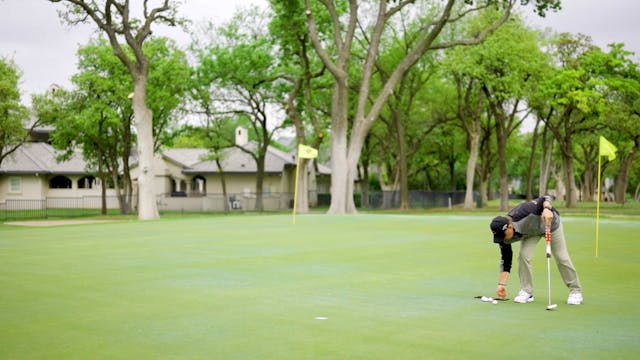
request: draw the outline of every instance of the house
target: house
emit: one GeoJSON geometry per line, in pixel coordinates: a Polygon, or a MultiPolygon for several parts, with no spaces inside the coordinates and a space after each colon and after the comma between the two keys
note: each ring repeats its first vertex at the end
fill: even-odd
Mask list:
{"type": "MultiPolygon", "coordinates": [[[[89,202],[94,202],[95,206],[99,207],[101,194],[100,181],[86,170],[86,164],[80,153],[74,153],[69,160],[63,162],[57,160],[59,153],[50,144],[43,142],[29,142],[24,144],[11,154],[5,158],[0,167],[0,203],[9,200],[19,200],[23,201],[40,200],[53,198],[60,199],[83,199],[89,202]]],[[[70,205],[75,207],[77,203],[69,201],[70,205]]]]}
{"type": "MultiPolygon", "coordinates": [[[[230,209],[255,209],[257,165],[252,156],[238,147],[223,149],[219,155],[220,168],[216,161],[210,158],[208,149],[182,148],[164,150],[155,158],[154,167],[156,174],[156,191],[161,209],[178,210],[192,210],[219,211],[224,210],[223,189],[223,176],[226,187],[228,205],[230,209]]],[[[290,207],[295,187],[296,159],[295,154],[285,152],[269,146],[266,153],[263,183],[263,200],[265,209],[285,209],[290,207]]],[[[318,191],[329,192],[330,184],[330,170],[325,166],[309,163],[307,170],[310,174],[308,188],[310,195],[310,206],[316,205],[318,191]]],[[[256,144],[249,141],[246,129],[239,126],[236,130],[236,144],[247,149],[255,149],[256,144]]],[[[137,167],[132,169],[132,177],[137,178],[137,167]]]]}
{"type": "MultiPolygon", "coordinates": [[[[225,209],[225,202],[233,209],[255,209],[256,164],[251,156],[238,148],[229,148],[222,151],[220,158],[222,173],[215,160],[209,158],[207,149],[165,149],[154,158],[155,190],[160,210],[220,211],[225,209]],[[223,175],[226,183],[227,200],[223,197],[222,184],[223,175]]],[[[32,142],[25,143],[0,163],[0,203],[13,202],[35,201],[39,204],[43,201],[58,207],[100,208],[101,204],[101,180],[92,175],[80,152],[75,152],[68,161],[58,161],[59,152],[47,143],[47,132],[40,129],[32,132],[32,142]]],[[[266,154],[263,195],[265,209],[285,209],[289,207],[294,192],[296,156],[270,146],[266,154]]],[[[330,179],[328,167],[309,164],[307,171],[318,175],[310,177],[309,187],[311,195],[310,204],[315,204],[317,191],[328,192],[330,179]]],[[[246,147],[256,146],[247,141],[246,129],[238,128],[235,140],[246,147]]],[[[114,189],[107,189],[108,208],[118,208],[114,189]]],[[[131,175],[136,189],[137,169],[134,162],[131,175]]]]}

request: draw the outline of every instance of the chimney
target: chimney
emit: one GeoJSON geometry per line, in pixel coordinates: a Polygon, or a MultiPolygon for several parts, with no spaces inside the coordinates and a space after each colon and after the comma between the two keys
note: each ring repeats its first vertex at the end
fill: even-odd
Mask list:
{"type": "Polygon", "coordinates": [[[246,129],[244,127],[238,126],[235,131],[235,139],[236,145],[240,146],[244,146],[248,144],[248,133],[246,129]]]}

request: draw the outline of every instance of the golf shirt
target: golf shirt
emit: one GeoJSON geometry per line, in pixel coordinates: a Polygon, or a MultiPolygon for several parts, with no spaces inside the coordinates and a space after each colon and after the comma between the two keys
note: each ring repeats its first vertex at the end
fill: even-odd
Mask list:
{"type": "MultiPolygon", "coordinates": [[[[512,221],[514,229],[514,236],[508,242],[504,241],[499,243],[501,253],[500,272],[510,272],[512,264],[513,253],[511,244],[515,242],[520,241],[523,237],[544,236],[545,232],[545,224],[541,217],[542,212],[544,209],[544,201],[552,201],[551,197],[547,196],[543,196],[533,200],[522,203],[513,208],[507,215],[512,221]]],[[[554,208],[550,209],[554,214],[550,228],[551,231],[555,231],[559,226],[560,222],[559,217],[559,212],[554,208]]]]}

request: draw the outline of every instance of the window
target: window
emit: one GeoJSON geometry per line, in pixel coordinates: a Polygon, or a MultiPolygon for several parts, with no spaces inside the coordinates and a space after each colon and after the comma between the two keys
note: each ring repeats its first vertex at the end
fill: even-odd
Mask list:
{"type": "Polygon", "coordinates": [[[49,183],[49,188],[54,189],[71,189],[72,187],[72,181],[68,178],[64,176],[57,176],[53,178],[52,178],[49,183]]]}
{"type": "Polygon", "coordinates": [[[194,177],[191,182],[191,189],[192,193],[197,194],[202,194],[202,195],[206,194],[206,182],[205,178],[199,175],[195,177],[194,177]]]}
{"type": "Polygon", "coordinates": [[[78,180],[78,188],[81,189],[91,189],[93,188],[96,181],[95,177],[91,176],[85,176],[78,180]]]}
{"type": "Polygon", "coordinates": [[[9,193],[20,193],[22,192],[21,185],[21,178],[19,177],[10,177],[9,180],[9,193]]]}

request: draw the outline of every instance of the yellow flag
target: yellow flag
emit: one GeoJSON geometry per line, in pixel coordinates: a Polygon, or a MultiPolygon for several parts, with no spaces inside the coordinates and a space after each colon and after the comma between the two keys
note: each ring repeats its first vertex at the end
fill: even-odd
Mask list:
{"type": "Polygon", "coordinates": [[[599,156],[607,156],[610,162],[611,161],[612,161],[616,158],[616,154],[617,148],[605,138],[602,136],[600,136],[599,149],[599,156]]]}
{"type": "Polygon", "coordinates": [[[304,158],[309,159],[316,158],[318,154],[318,150],[306,145],[299,144],[298,149],[298,157],[300,158],[304,158]]]}

